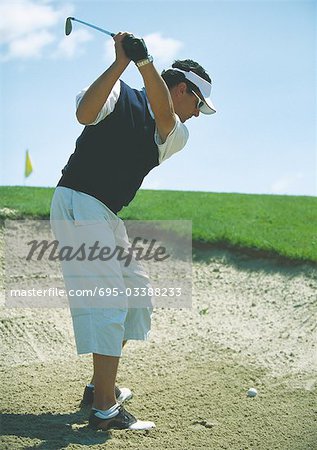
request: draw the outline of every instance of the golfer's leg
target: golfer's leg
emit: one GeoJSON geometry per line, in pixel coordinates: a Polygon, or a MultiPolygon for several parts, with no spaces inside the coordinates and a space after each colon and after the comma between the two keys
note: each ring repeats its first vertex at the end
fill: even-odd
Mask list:
{"type": "Polygon", "coordinates": [[[113,406],[116,402],[115,393],[115,384],[117,373],[119,361],[120,357],[109,356],[97,354],[93,353],[94,375],[94,387],[95,385],[93,408],[102,410],[106,410],[113,406]]]}
{"type": "MultiPolygon", "coordinates": [[[[128,311],[124,325],[125,330],[123,342],[130,340],[147,340],[148,338],[151,326],[151,317],[153,308],[152,303],[152,299],[150,295],[151,284],[148,275],[141,263],[133,257],[126,266],[126,261],[120,261],[121,266],[121,270],[126,288],[130,288],[132,292],[137,291],[136,296],[132,295],[128,297],[128,311]],[[138,292],[143,294],[138,295],[138,292]]],[[[127,232],[123,222],[120,221],[115,234],[117,246],[124,247],[128,253],[131,246],[127,232]]]]}
{"type": "MultiPolygon", "coordinates": [[[[95,372],[93,375],[90,383],[93,385],[95,385],[95,372]]],[[[122,343],[122,348],[126,345],[127,341],[128,340],[124,340],[122,343]]],[[[93,355],[94,357],[94,354],[93,355]]]]}

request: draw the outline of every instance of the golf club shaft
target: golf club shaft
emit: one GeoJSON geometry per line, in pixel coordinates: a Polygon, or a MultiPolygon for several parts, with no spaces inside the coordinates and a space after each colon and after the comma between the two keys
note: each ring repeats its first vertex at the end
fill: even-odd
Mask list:
{"type": "Polygon", "coordinates": [[[80,20],[73,17],[72,16],[71,20],[78,22],[92,28],[104,33],[110,36],[115,36],[115,33],[108,31],[96,26],[80,20]]]}

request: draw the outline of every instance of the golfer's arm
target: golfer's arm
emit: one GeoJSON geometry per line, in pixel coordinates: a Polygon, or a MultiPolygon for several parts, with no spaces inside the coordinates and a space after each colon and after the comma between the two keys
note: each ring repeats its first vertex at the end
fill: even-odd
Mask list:
{"type": "Polygon", "coordinates": [[[116,62],[114,62],[86,91],[79,104],[76,112],[76,116],[79,122],[84,125],[87,125],[95,121],[95,119],[105,103],[115,84],[127,66],[116,62]]]}
{"type": "Polygon", "coordinates": [[[176,120],[172,99],[168,87],[152,63],[150,63],[138,68],[143,78],[148,99],[155,118],[156,125],[160,136],[163,142],[164,142],[169,134],[175,126],[176,120]]]}

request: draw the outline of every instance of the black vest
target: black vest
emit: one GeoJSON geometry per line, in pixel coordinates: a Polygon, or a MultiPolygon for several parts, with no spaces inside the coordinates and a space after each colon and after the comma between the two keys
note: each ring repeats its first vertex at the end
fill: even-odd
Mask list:
{"type": "Polygon", "coordinates": [[[116,214],[122,207],[128,205],[140,187],[144,178],[155,166],[159,165],[159,157],[158,148],[154,140],[155,122],[148,110],[145,92],[133,89],[120,80],[121,86],[120,95],[113,112],[103,120],[96,125],[86,126],[76,142],[76,147],[67,164],[62,171],[62,176],[57,185],[66,187],[89,194],[102,202],[116,214]]]}

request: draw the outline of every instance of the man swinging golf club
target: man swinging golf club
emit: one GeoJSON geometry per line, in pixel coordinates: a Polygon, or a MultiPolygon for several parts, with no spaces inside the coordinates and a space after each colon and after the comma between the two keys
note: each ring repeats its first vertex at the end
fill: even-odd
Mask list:
{"type": "MultiPolygon", "coordinates": [[[[208,115],[216,112],[210,99],[211,81],[204,69],[197,63],[191,60],[177,61],[160,75],[157,71],[142,39],[133,38],[129,45],[129,33],[120,32],[113,36],[116,55],[115,60],[108,69],[77,97],[77,120],[86,127],[77,140],[75,151],[70,157],[53,196],[51,208],[51,224],[56,237],[61,243],[68,239],[78,244],[83,235],[91,236],[93,223],[102,223],[101,231],[103,243],[112,246],[119,244],[129,248],[129,242],[123,221],[116,214],[131,202],[149,171],[162,163],[185,146],[188,138],[188,130],[184,124],[188,119],[199,116],[200,112],[208,115]],[[132,59],[143,79],[145,88],[141,90],[133,89],[120,79],[132,59]]],[[[126,411],[121,403],[133,396],[128,388],[118,388],[115,383],[123,345],[129,340],[146,340],[149,334],[152,310],[150,297],[145,307],[129,304],[124,296],[113,297],[110,307],[105,297],[99,297],[98,309],[93,307],[89,299],[81,297],[81,307],[75,301],[80,300],[69,296],[70,305],[78,354],[93,353],[93,377],[90,384],[86,386],[82,403],[92,405],[89,421],[90,426],[95,429],[148,429],[155,426],[153,422],[142,422],[126,411]]],[[[86,287],[90,279],[105,286],[105,274],[112,274],[107,279],[111,289],[116,286],[121,290],[127,286],[150,287],[148,277],[137,260],[127,267],[114,260],[92,262],[84,261],[72,267],[72,277],[68,268],[62,267],[66,288],[80,289],[86,287]]]]}

